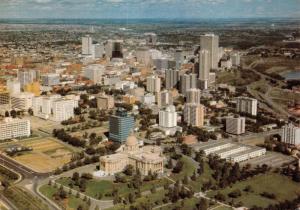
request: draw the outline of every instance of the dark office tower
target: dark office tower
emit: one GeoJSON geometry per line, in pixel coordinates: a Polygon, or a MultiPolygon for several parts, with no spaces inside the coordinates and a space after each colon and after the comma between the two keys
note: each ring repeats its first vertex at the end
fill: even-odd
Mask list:
{"type": "Polygon", "coordinates": [[[169,89],[176,88],[178,87],[179,78],[180,80],[179,74],[179,70],[175,70],[169,69],[165,71],[165,77],[166,85],[166,89],[171,90],[169,89]]]}

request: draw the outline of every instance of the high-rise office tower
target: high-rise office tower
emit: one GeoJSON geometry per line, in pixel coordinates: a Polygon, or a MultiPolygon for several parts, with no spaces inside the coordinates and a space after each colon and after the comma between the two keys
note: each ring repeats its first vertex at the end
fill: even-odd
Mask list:
{"type": "Polygon", "coordinates": [[[190,89],[198,87],[197,86],[197,75],[195,74],[185,74],[180,76],[180,90],[183,95],[186,95],[186,91],[190,89]]]}
{"type": "Polygon", "coordinates": [[[190,103],[186,103],[188,104],[185,104],[183,113],[184,117],[184,122],[185,122],[190,126],[199,127],[203,127],[204,123],[204,106],[200,104],[190,103]]]}
{"type": "Polygon", "coordinates": [[[257,114],[257,107],[258,101],[256,99],[247,97],[239,97],[236,99],[237,105],[237,112],[245,113],[249,114],[253,116],[256,116],[257,114]]]}
{"type": "Polygon", "coordinates": [[[165,70],[165,74],[166,88],[167,89],[169,90],[173,88],[177,88],[180,77],[179,76],[179,71],[177,70],[167,69],[169,70],[165,70]]]}
{"type": "Polygon", "coordinates": [[[199,53],[199,77],[200,85],[201,89],[207,89],[208,87],[209,78],[210,66],[209,67],[210,52],[206,50],[201,50],[199,53]]]}
{"type": "Polygon", "coordinates": [[[134,127],[134,117],[130,115],[123,109],[118,109],[115,114],[115,115],[110,116],[109,121],[109,138],[114,141],[116,141],[122,143],[127,139],[130,133],[134,127]]]}
{"type": "Polygon", "coordinates": [[[201,50],[206,50],[210,53],[209,56],[209,70],[218,68],[219,56],[219,38],[217,35],[211,34],[205,34],[200,37],[200,42],[201,50]]]}
{"type": "Polygon", "coordinates": [[[226,132],[232,134],[239,135],[245,133],[245,121],[246,121],[244,117],[228,117],[230,118],[226,118],[226,132]]]}
{"type": "Polygon", "coordinates": [[[300,144],[300,127],[295,126],[291,123],[289,124],[284,126],[283,129],[282,138],[282,142],[292,145],[299,146],[300,144]]]}
{"type": "Polygon", "coordinates": [[[147,91],[150,92],[155,93],[160,92],[161,86],[161,80],[158,76],[154,75],[147,77],[147,91]]]}
{"type": "Polygon", "coordinates": [[[93,52],[91,51],[93,51],[92,46],[92,37],[88,35],[83,37],[82,38],[82,55],[92,55],[93,52]]]}
{"type": "Polygon", "coordinates": [[[200,104],[201,96],[201,90],[199,89],[194,88],[192,89],[187,90],[186,95],[186,101],[187,103],[191,103],[200,104]]]}
{"type": "Polygon", "coordinates": [[[158,92],[156,95],[156,99],[158,107],[164,107],[169,105],[173,105],[173,99],[172,92],[168,90],[163,90],[165,91],[158,92]]]}
{"type": "Polygon", "coordinates": [[[168,106],[163,110],[159,111],[159,126],[165,128],[172,128],[177,126],[177,113],[175,107],[176,106],[171,105],[169,106],[168,106]]]}
{"type": "Polygon", "coordinates": [[[105,53],[108,58],[123,58],[123,40],[108,40],[105,46],[105,53]]]}

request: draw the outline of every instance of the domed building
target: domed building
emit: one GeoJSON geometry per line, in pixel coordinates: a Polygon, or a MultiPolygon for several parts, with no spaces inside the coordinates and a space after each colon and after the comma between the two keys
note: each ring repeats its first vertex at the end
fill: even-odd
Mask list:
{"type": "Polygon", "coordinates": [[[105,175],[113,175],[116,173],[122,172],[128,165],[132,165],[135,169],[139,169],[142,175],[147,175],[150,171],[153,173],[162,174],[164,166],[164,159],[161,148],[157,146],[144,146],[140,147],[137,139],[132,133],[127,139],[125,144],[118,150],[116,154],[109,155],[100,157],[100,170],[104,171],[105,175]]]}

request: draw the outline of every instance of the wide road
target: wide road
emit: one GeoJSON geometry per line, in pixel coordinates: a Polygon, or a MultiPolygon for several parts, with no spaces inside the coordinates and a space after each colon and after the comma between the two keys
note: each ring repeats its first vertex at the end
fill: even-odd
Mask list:
{"type": "Polygon", "coordinates": [[[31,179],[35,177],[40,178],[44,178],[48,177],[53,173],[40,173],[36,172],[29,168],[15,161],[1,153],[0,154],[0,164],[12,169],[17,172],[23,175],[24,179],[25,178],[31,179]]]}

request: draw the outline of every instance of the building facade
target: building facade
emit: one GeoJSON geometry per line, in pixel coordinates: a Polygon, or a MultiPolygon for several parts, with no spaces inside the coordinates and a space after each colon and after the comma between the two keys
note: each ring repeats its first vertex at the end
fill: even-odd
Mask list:
{"type": "Polygon", "coordinates": [[[128,165],[132,165],[135,170],[140,170],[141,174],[146,176],[150,173],[162,174],[164,171],[164,159],[161,148],[157,146],[147,146],[139,147],[138,140],[133,136],[129,136],[126,141],[125,145],[122,145],[120,149],[118,150],[116,154],[109,155],[100,157],[100,170],[104,171],[105,175],[113,175],[121,172],[125,170],[128,165]]]}
{"type": "Polygon", "coordinates": [[[300,127],[294,126],[294,125],[290,123],[290,124],[284,126],[283,129],[282,138],[282,142],[292,145],[299,146],[300,144],[300,127]]]}
{"type": "Polygon", "coordinates": [[[54,121],[59,122],[70,119],[70,118],[74,117],[74,108],[78,107],[78,100],[69,99],[63,98],[59,95],[54,95],[50,96],[46,96],[34,97],[33,100],[32,104],[34,116],[36,116],[44,119],[48,119],[54,121]]]}
{"type": "Polygon", "coordinates": [[[191,103],[200,104],[201,96],[201,90],[199,89],[194,88],[192,89],[187,90],[186,97],[186,103],[191,103]]]}
{"type": "Polygon", "coordinates": [[[171,105],[169,106],[168,106],[163,110],[159,111],[159,126],[165,128],[172,128],[177,126],[177,113],[175,107],[176,106],[171,105]]]}
{"type": "Polygon", "coordinates": [[[122,143],[127,139],[130,133],[134,127],[134,117],[128,114],[125,110],[120,109],[118,110],[117,110],[115,114],[109,117],[109,138],[114,141],[116,141],[122,143]]]}
{"type": "Polygon", "coordinates": [[[184,117],[184,122],[188,124],[190,126],[199,127],[203,127],[204,125],[204,121],[205,109],[203,105],[199,104],[198,104],[189,103],[185,104],[183,113],[184,117]]]}
{"type": "Polygon", "coordinates": [[[23,92],[21,93],[12,95],[11,98],[11,105],[13,109],[25,110],[29,110],[27,109],[32,108],[32,102],[34,95],[33,93],[23,92]]]}
{"type": "Polygon", "coordinates": [[[209,70],[218,68],[219,56],[219,38],[217,35],[211,34],[205,34],[200,37],[200,42],[201,50],[205,50],[209,52],[209,57],[208,62],[209,70]]]}
{"type": "Polygon", "coordinates": [[[189,89],[196,88],[197,86],[197,75],[195,74],[185,74],[180,76],[180,90],[181,94],[186,95],[186,93],[189,89]]]}
{"type": "Polygon", "coordinates": [[[257,114],[257,105],[258,103],[256,99],[247,97],[239,97],[236,99],[237,105],[237,112],[251,114],[249,115],[256,116],[257,114]]]}
{"type": "Polygon", "coordinates": [[[114,108],[114,98],[112,96],[104,95],[99,95],[101,96],[97,96],[97,108],[103,110],[111,109],[114,108]]]}
{"type": "Polygon", "coordinates": [[[156,95],[156,99],[158,107],[165,107],[171,105],[173,105],[173,96],[171,91],[165,90],[164,91],[158,92],[156,95]]]}
{"type": "Polygon", "coordinates": [[[160,92],[161,88],[161,80],[158,76],[154,75],[147,77],[147,91],[152,93],[156,93],[160,92]]]}
{"type": "Polygon", "coordinates": [[[92,55],[92,36],[91,38],[88,34],[87,36],[82,37],[82,55],[92,55]]]}
{"type": "Polygon", "coordinates": [[[177,88],[179,80],[180,80],[179,71],[177,70],[167,69],[169,70],[165,70],[165,75],[166,89],[169,90],[175,88],[177,88]]]}
{"type": "Polygon", "coordinates": [[[231,134],[238,135],[245,133],[245,121],[246,121],[244,117],[228,117],[230,118],[226,118],[226,132],[231,134]]]}
{"type": "Polygon", "coordinates": [[[29,137],[31,133],[30,132],[30,121],[28,120],[20,119],[6,118],[0,122],[0,140],[4,140],[14,138],[25,137],[29,137]]]}

